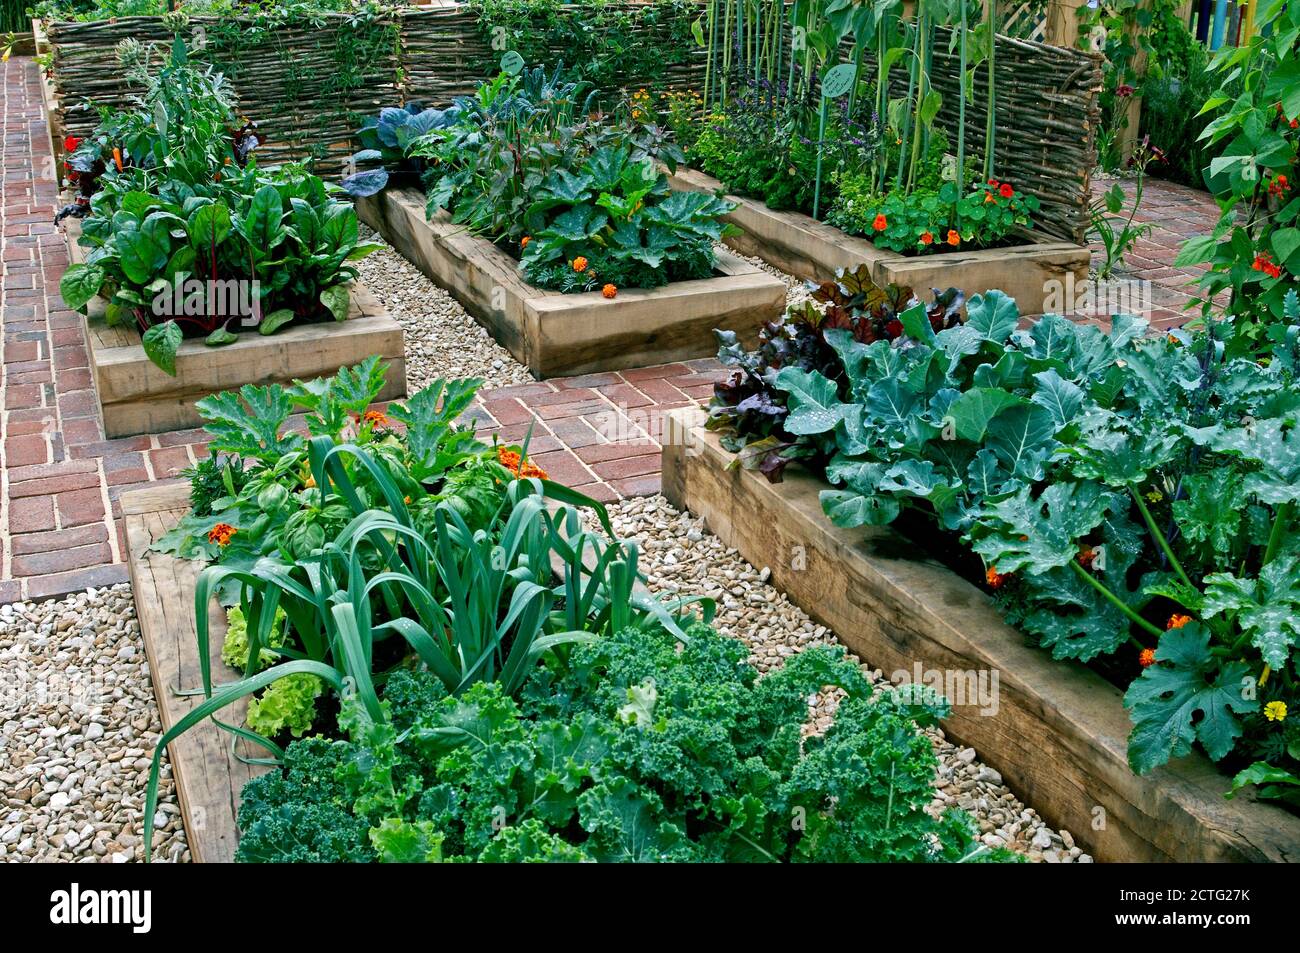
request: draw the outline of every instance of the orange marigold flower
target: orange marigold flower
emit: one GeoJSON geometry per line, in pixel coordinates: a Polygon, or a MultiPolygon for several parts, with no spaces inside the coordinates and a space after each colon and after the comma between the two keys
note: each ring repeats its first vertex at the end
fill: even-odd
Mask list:
{"type": "Polygon", "coordinates": [[[604,298],[613,300],[616,297],[618,290],[616,286],[611,283],[606,283],[602,289],[602,294],[604,298]]]}
{"type": "Polygon", "coordinates": [[[1013,187],[1006,183],[1001,183],[999,190],[999,194],[1004,198],[1010,199],[1014,193],[1013,187]]]}
{"type": "Polygon", "coordinates": [[[1155,651],[1151,648],[1143,648],[1139,654],[1138,660],[1141,667],[1145,668],[1151,666],[1155,661],[1155,651]]]}
{"type": "Polygon", "coordinates": [[[958,232],[950,229],[947,234],[947,243],[952,246],[957,246],[960,242],[960,236],[958,232]]]}
{"type": "Polygon", "coordinates": [[[1169,619],[1165,628],[1168,630],[1178,629],[1193,621],[1191,615],[1173,614],[1169,619]]]}
{"type": "Polygon", "coordinates": [[[526,248],[531,240],[531,236],[523,236],[520,243],[521,250],[526,248]]]}
{"type": "Polygon", "coordinates": [[[878,213],[875,217],[873,223],[873,229],[876,231],[883,231],[888,225],[886,215],[878,213]]]}
{"type": "Polygon", "coordinates": [[[984,200],[984,204],[992,203],[996,201],[993,192],[989,191],[991,192],[986,192],[984,200]]]}
{"type": "Polygon", "coordinates": [[[578,273],[580,273],[587,269],[588,259],[582,256],[578,256],[572,263],[573,270],[578,273]]]}
{"type": "Polygon", "coordinates": [[[529,461],[521,461],[519,453],[502,446],[498,446],[498,458],[501,464],[517,478],[527,478],[534,477],[542,479],[549,479],[546,471],[529,461]]]}
{"type": "Polygon", "coordinates": [[[1078,554],[1078,562],[1085,568],[1091,569],[1095,560],[1097,553],[1093,548],[1087,545],[1080,546],[1078,554]]]}
{"type": "Polygon", "coordinates": [[[208,532],[208,539],[210,543],[216,544],[222,547],[226,546],[234,535],[238,532],[236,528],[226,523],[218,523],[208,532]]]}
{"type": "Polygon", "coordinates": [[[986,570],[986,583],[993,589],[997,589],[1003,586],[1010,577],[1010,573],[1005,574],[997,572],[996,567],[988,567],[986,570]]]}
{"type": "Polygon", "coordinates": [[[383,411],[375,410],[367,410],[362,417],[363,421],[373,427],[382,428],[389,426],[389,419],[383,411]]]}
{"type": "Polygon", "coordinates": [[[930,231],[924,231],[920,237],[920,240],[923,245],[929,245],[933,243],[934,237],[930,231]]]}

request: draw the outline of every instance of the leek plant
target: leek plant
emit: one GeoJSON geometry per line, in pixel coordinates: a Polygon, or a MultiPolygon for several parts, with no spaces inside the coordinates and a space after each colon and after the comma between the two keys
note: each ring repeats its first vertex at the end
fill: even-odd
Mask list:
{"type": "MultiPolygon", "coordinates": [[[[338,534],[306,559],[293,561],[278,555],[263,557],[250,567],[212,565],[200,572],[195,593],[196,631],[204,700],[162,736],[153,755],[145,807],[146,856],[151,846],[162,752],[170,742],[230,705],[291,674],[314,674],[338,693],[352,698],[373,724],[388,720],[378,690],[391,669],[414,662],[430,670],[454,695],[481,681],[497,681],[507,693],[517,693],[545,652],[593,640],[636,625],[654,624],[687,641],[677,615],[691,602],[701,601],[706,622],[712,617],[712,601],[687,599],[667,604],[636,590],[638,553],[635,543],[614,541],[605,507],[568,487],[535,477],[512,482],[490,529],[472,530],[451,501],[436,504],[431,533],[416,526],[403,494],[384,462],[366,449],[321,436],[307,446],[311,473],[323,497],[338,497],[355,515],[338,534]],[[234,683],[213,686],[208,606],[220,586],[238,583],[240,606],[247,621],[249,653],[245,676],[234,683]],[[285,661],[255,672],[280,612],[293,637],[274,650],[285,661]],[[347,463],[366,473],[382,500],[382,509],[367,501],[349,474],[347,463]],[[608,537],[586,529],[577,507],[593,509],[608,537]]],[[[281,758],[284,753],[274,740],[218,721],[219,726],[281,758]]]]}

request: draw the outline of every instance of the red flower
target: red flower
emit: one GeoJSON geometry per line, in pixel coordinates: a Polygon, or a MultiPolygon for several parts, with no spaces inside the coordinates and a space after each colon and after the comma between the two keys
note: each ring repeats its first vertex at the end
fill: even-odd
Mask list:
{"type": "Polygon", "coordinates": [[[996,188],[1000,185],[997,179],[990,178],[987,183],[990,187],[996,188]]]}
{"type": "Polygon", "coordinates": [[[1097,554],[1093,548],[1085,544],[1080,547],[1078,554],[1078,561],[1083,568],[1091,569],[1097,554]]]}
{"type": "Polygon", "coordinates": [[[66,136],[63,144],[65,152],[71,153],[77,149],[82,140],[74,136],[70,135],[66,136]]]}
{"type": "Polygon", "coordinates": [[[1268,194],[1280,197],[1289,189],[1289,183],[1286,174],[1277,174],[1268,187],[1268,194]]]}
{"type": "Polygon", "coordinates": [[[1272,260],[1271,255],[1267,252],[1258,252],[1252,265],[1253,270],[1259,271],[1264,273],[1271,278],[1279,278],[1281,273],[1281,268],[1272,260]]]}
{"type": "Polygon", "coordinates": [[[894,319],[887,323],[885,329],[886,333],[891,340],[899,337],[905,332],[900,320],[894,319]]]}
{"type": "Polygon", "coordinates": [[[1122,98],[1126,98],[1132,95],[1135,91],[1135,87],[1129,84],[1120,84],[1115,91],[1115,95],[1122,98]]]}
{"type": "Polygon", "coordinates": [[[1000,589],[1007,581],[1011,575],[1010,573],[1004,574],[998,573],[995,567],[988,567],[986,570],[986,583],[993,589],[1000,589]]]}
{"type": "Polygon", "coordinates": [[[1009,199],[1013,197],[1014,193],[1014,189],[1007,183],[1002,183],[999,190],[999,194],[1004,198],[1009,199]]]}
{"type": "Polygon", "coordinates": [[[930,231],[924,231],[920,237],[920,240],[923,245],[929,245],[933,243],[934,237],[930,231]]]}
{"type": "Polygon", "coordinates": [[[226,523],[217,523],[210,531],[208,535],[209,542],[224,547],[228,544],[233,536],[238,532],[236,528],[226,523]]]}
{"type": "Polygon", "coordinates": [[[885,230],[888,224],[886,216],[883,214],[877,214],[873,222],[873,229],[878,232],[885,230]]]}
{"type": "Polygon", "coordinates": [[[1151,648],[1143,648],[1139,654],[1138,662],[1144,668],[1148,667],[1155,662],[1155,651],[1151,648]]]}
{"type": "Polygon", "coordinates": [[[951,246],[957,246],[960,242],[960,234],[955,230],[949,230],[947,237],[947,243],[951,246]]]}

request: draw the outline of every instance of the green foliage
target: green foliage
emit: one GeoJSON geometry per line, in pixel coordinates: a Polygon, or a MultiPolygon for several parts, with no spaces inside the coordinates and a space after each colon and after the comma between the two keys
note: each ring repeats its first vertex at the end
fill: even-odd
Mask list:
{"type": "Polygon", "coordinates": [[[457,697],[436,698],[428,673],[397,672],[385,690],[384,711],[403,732],[370,723],[353,707],[349,742],[302,741],[289,746],[285,770],[249,782],[242,800],[239,860],[270,860],[262,832],[288,816],[308,818],[350,808],[349,822],[330,829],[307,823],[292,845],[293,853],[323,860],[542,862],[753,861],[904,861],[972,859],[987,853],[973,846],[970,820],[955,812],[935,821],[925,810],[932,798],[935,758],[930,741],[916,730],[946,711],[888,695],[875,700],[859,668],[832,650],[810,648],[761,681],[745,663],[744,645],[696,625],[683,643],[666,631],[629,628],[545,660],[515,702],[496,684],[482,682],[457,697]],[[846,689],[834,726],[822,737],[801,738],[810,696],[828,684],[846,689]]]}
{"type": "MultiPolygon", "coordinates": [[[[683,155],[662,128],[634,119],[642,110],[624,101],[608,115],[595,112],[596,96],[585,83],[568,79],[558,67],[549,73],[540,67],[515,74],[504,72],[446,110],[417,113],[389,108],[360,131],[361,143],[372,147],[357,156],[421,168],[428,187],[428,214],[447,208],[453,220],[520,250],[525,277],[534,285],[567,293],[593,290],[609,284],[619,287],[653,287],[672,281],[707,277],[713,273],[713,244],[725,234],[721,219],[733,205],[710,195],[672,192],[657,162],[673,168],[683,155]]],[[[345,185],[357,195],[371,194],[387,182],[386,169],[352,176],[345,185]]]]}
{"type": "MultiPolygon", "coordinates": [[[[1296,333],[1277,334],[1275,358],[1264,364],[1243,357],[1229,326],[1216,324],[1208,333],[1147,336],[1142,320],[1118,315],[1108,331],[1049,314],[1023,329],[1013,301],[994,291],[970,300],[966,322],[947,325],[916,303],[894,309],[893,333],[877,337],[870,324],[846,322],[837,304],[819,318],[790,320],[750,355],[730,343],[719,356],[741,373],[717,387],[710,423],[739,454],[737,462],[777,477],[790,459],[822,471],[833,487],[821,493],[825,514],[839,526],[891,523],[908,510],[924,515],[981,557],[1007,617],[1060,659],[1088,661],[1126,649],[1155,651],[1111,666],[1110,671],[1135,675],[1127,697],[1135,725],[1128,750],[1135,770],[1146,771],[1199,745],[1214,759],[1250,757],[1289,771],[1300,749],[1284,714],[1296,701],[1297,510],[1300,499],[1300,391],[1295,372],[1296,333]]],[[[888,309],[891,296],[863,285],[861,304],[888,309]]]]}
{"type": "Polygon", "coordinates": [[[97,294],[108,300],[107,321],[136,325],[149,358],[169,374],[175,374],[175,355],[185,337],[204,337],[212,347],[232,342],[239,328],[267,320],[264,332],[289,322],[347,317],[347,285],[357,274],[351,263],[378,247],[359,242],[356,215],[349,204],[330,197],[334,188],[296,166],[284,166],[269,174],[260,172],[251,151],[257,140],[245,128],[231,137],[236,121],[231,93],[221,75],[191,64],[179,39],[170,62],[151,78],[149,88],[127,112],[107,116],[93,134],[79,144],[69,163],[77,176],[99,174],[79,241],[87,250],[85,263],[71,266],[60,281],[70,307],[82,308],[97,294]]]}
{"type": "Polygon", "coordinates": [[[527,63],[547,63],[561,58],[572,65],[577,76],[605,93],[635,84],[656,85],[665,80],[673,69],[688,64],[696,48],[690,25],[698,15],[697,7],[683,0],[656,0],[632,7],[607,0],[597,0],[583,5],[577,15],[558,0],[473,0],[467,5],[477,16],[477,26],[489,59],[473,65],[478,75],[494,75],[499,68],[502,49],[517,51],[527,63]]]}
{"type": "Polygon", "coordinates": [[[1268,327],[1286,320],[1284,301],[1298,287],[1296,275],[1300,273],[1300,204],[1295,191],[1297,152],[1300,145],[1300,60],[1296,42],[1300,32],[1300,9],[1271,0],[1255,11],[1255,35],[1241,47],[1225,46],[1213,55],[1212,68],[1221,78],[1220,88],[1204,105],[1200,114],[1214,114],[1197,138],[1217,153],[1208,166],[1204,180],[1218,200],[1223,213],[1213,235],[1194,238],[1185,243],[1175,264],[1182,266],[1208,261],[1210,267],[1200,282],[1203,313],[1210,314],[1212,298],[1228,289],[1232,295],[1229,308],[1240,335],[1262,353],[1268,346],[1268,327]]]}
{"type": "Polygon", "coordinates": [[[307,672],[287,676],[272,683],[247,704],[246,724],[250,730],[269,738],[274,738],[286,731],[295,738],[300,738],[311,730],[317,716],[315,701],[325,690],[324,683],[317,677],[307,672]]]}

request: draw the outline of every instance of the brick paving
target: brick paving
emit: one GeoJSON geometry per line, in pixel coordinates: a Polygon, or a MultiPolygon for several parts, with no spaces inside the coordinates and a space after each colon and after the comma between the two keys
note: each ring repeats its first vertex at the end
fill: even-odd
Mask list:
{"type": "MultiPolygon", "coordinates": [[[[63,306],[57,283],[68,261],[64,239],[51,224],[57,193],[35,65],[30,58],[14,57],[0,66],[3,76],[3,142],[0,152],[0,314],[3,324],[3,375],[0,379],[0,603],[27,598],[44,598],[127,580],[119,499],[125,490],[179,480],[176,474],[207,453],[200,429],[106,440],[100,423],[81,317],[63,306]]],[[[659,440],[666,411],[706,399],[721,371],[713,360],[705,360],[520,385],[484,392],[471,413],[483,432],[516,443],[532,428],[530,456],[553,477],[603,501],[659,492],[659,440]]],[[[1192,271],[1172,268],[1178,243],[1188,235],[1210,230],[1218,216],[1213,200],[1201,192],[1152,180],[1142,215],[1158,226],[1134,251],[1124,276],[1151,279],[1155,288],[1160,326],[1178,323],[1192,271]]]]}

